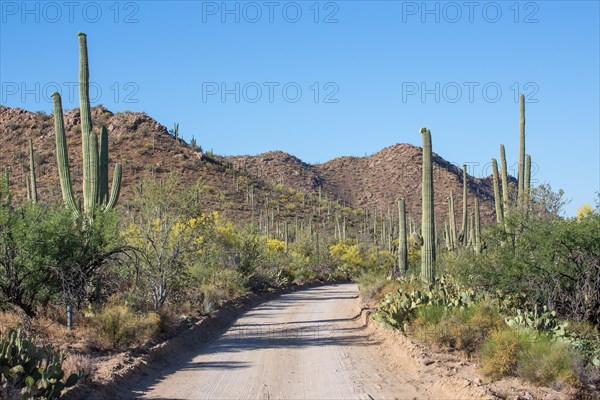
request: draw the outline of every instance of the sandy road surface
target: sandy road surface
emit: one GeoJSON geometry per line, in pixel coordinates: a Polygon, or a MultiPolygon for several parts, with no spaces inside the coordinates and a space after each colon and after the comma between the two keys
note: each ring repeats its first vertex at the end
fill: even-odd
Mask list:
{"type": "Polygon", "coordinates": [[[358,290],[356,284],[340,284],[312,288],[284,295],[260,305],[243,314],[227,332],[196,349],[192,349],[167,368],[131,384],[119,398],[171,399],[406,399],[427,397],[415,387],[412,374],[392,370],[387,361],[382,359],[376,342],[370,340],[357,316],[358,308],[358,290]]]}

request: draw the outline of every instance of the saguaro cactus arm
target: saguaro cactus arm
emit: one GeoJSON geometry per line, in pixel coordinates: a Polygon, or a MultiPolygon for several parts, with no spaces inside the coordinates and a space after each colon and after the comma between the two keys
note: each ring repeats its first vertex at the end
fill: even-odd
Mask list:
{"type": "Polygon", "coordinates": [[[89,169],[87,190],[84,194],[84,205],[86,212],[91,212],[97,203],[98,197],[98,177],[99,173],[98,152],[98,138],[94,133],[90,133],[88,140],[88,156],[89,160],[88,165],[89,169]]]}
{"type": "Polygon", "coordinates": [[[100,143],[99,166],[99,181],[98,204],[105,206],[108,202],[109,191],[108,178],[108,165],[109,161],[108,152],[108,135],[107,130],[105,126],[101,126],[100,143]]]}
{"type": "Polygon", "coordinates": [[[56,148],[56,154],[61,188],[64,204],[74,212],[79,213],[79,208],[75,200],[72,190],[70,175],[67,145],[64,128],[62,104],[60,94],[56,92],[52,95],[54,106],[53,108],[55,124],[56,148]]]}
{"type": "Polygon", "coordinates": [[[113,178],[113,182],[112,186],[111,195],[108,202],[105,207],[104,211],[108,211],[114,208],[118,200],[120,192],[122,175],[122,168],[121,164],[116,164],[114,169],[113,178]]]}

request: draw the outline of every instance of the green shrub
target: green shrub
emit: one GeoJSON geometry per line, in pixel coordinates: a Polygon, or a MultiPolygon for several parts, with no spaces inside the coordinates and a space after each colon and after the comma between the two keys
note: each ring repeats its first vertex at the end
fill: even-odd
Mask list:
{"type": "Polygon", "coordinates": [[[421,307],[417,312],[417,316],[415,324],[423,325],[427,325],[431,324],[435,325],[439,323],[441,319],[447,315],[449,309],[445,306],[441,305],[431,305],[429,306],[421,307]]]}
{"type": "Polygon", "coordinates": [[[532,336],[530,332],[523,330],[514,330],[507,328],[492,333],[484,342],[480,353],[483,372],[492,379],[497,380],[507,376],[515,376],[517,371],[519,355],[525,347],[526,348],[532,336]]]}
{"type": "Polygon", "coordinates": [[[93,318],[93,330],[106,348],[119,349],[141,344],[157,335],[160,330],[161,321],[159,315],[153,312],[142,314],[137,314],[124,305],[110,305],[105,308],[93,318]]]}
{"type": "Polygon", "coordinates": [[[517,370],[517,375],[527,380],[537,384],[549,386],[564,383],[571,385],[578,385],[578,379],[575,367],[577,359],[575,352],[568,344],[557,340],[548,335],[536,335],[536,338],[522,348],[518,357],[517,370]]]}
{"type": "Polygon", "coordinates": [[[495,380],[510,376],[517,376],[540,385],[548,386],[565,384],[576,385],[580,382],[576,370],[578,358],[574,350],[566,343],[558,340],[547,334],[538,334],[528,329],[516,330],[504,329],[495,332],[484,342],[481,352],[481,358],[483,370],[486,375],[495,380]]]}
{"type": "Polygon", "coordinates": [[[501,227],[495,225],[484,230],[484,240],[487,244],[487,250],[479,255],[465,252],[451,252],[441,257],[440,268],[460,279],[463,285],[481,288],[491,293],[499,290],[507,294],[524,294],[528,304],[541,306],[545,305],[561,319],[590,322],[600,329],[600,299],[597,295],[600,290],[600,276],[598,272],[598,260],[600,256],[600,204],[592,213],[581,219],[561,217],[555,213],[541,212],[535,210],[545,202],[544,196],[556,203],[547,209],[559,209],[560,195],[556,196],[541,188],[531,204],[532,208],[528,214],[515,210],[507,220],[517,234],[508,240],[501,227]]]}
{"type": "Polygon", "coordinates": [[[421,340],[428,343],[434,343],[438,345],[464,351],[468,354],[478,351],[486,338],[491,332],[503,326],[502,319],[494,307],[484,301],[467,308],[460,308],[437,305],[424,306],[418,309],[415,320],[411,328],[412,333],[421,340]]]}

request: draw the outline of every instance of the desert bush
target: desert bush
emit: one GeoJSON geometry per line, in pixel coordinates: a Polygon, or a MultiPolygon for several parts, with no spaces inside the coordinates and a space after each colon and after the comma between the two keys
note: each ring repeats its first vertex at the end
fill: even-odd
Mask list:
{"type": "Polygon", "coordinates": [[[550,386],[551,385],[561,386],[562,384],[575,385],[579,383],[578,375],[576,370],[577,360],[577,356],[571,346],[564,342],[558,341],[549,335],[536,335],[535,339],[530,341],[523,347],[519,353],[517,364],[516,374],[520,377],[540,385],[550,386]]]}
{"type": "Polygon", "coordinates": [[[160,316],[156,313],[152,312],[146,313],[134,313],[127,305],[109,305],[93,317],[92,322],[92,328],[102,346],[106,349],[122,349],[134,345],[140,345],[156,336],[160,330],[161,323],[160,316]]]}
{"type": "Polygon", "coordinates": [[[510,376],[520,377],[537,384],[549,386],[576,385],[580,383],[577,370],[579,359],[574,350],[566,343],[546,334],[538,334],[528,329],[504,329],[494,332],[484,343],[480,353],[484,374],[495,380],[510,376]]]}
{"type": "Polygon", "coordinates": [[[561,218],[556,214],[560,208],[560,196],[549,194],[545,189],[537,194],[535,205],[528,215],[518,212],[511,213],[509,222],[517,234],[507,238],[500,226],[493,226],[483,231],[488,250],[479,255],[459,252],[445,256],[440,266],[461,280],[463,284],[491,292],[499,290],[507,294],[523,293],[528,303],[555,312],[559,318],[577,321],[588,321],[600,329],[600,207],[577,218],[561,218]],[[515,245],[502,245],[510,243],[515,245]]]}
{"type": "Polygon", "coordinates": [[[497,380],[507,376],[512,376],[516,375],[519,356],[523,349],[526,348],[532,337],[531,333],[525,330],[514,330],[506,328],[492,333],[484,342],[480,353],[483,372],[492,379],[497,380]]]}
{"type": "Polygon", "coordinates": [[[14,206],[3,201],[0,205],[0,252],[6,256],[0,258],[0,299],[21,309],[29,316],[36,315],[36,307],[52,301],[61,301],[77,304],[93,294],[92,285],[99,269],[119,255],[123,250],[115,243],[116,219],[114,213],[102,213],[90,223],[83,218],[73,218],[73,214],[61,204],[33,204],[29,203],[14,206]]]}
{"type": "Polygon", "coordinates": [[[377,297],[382,291],[385,286],[386,286],[388,279],[381,274],[375,273],[363,273],[358,279],[359,286],[359,290],[361,297],[367,301],[370,301],[377,297]]]}
{"type": "Polygon", "coordinates": [[[410,330],[413,335],[428,343],[434,343],[439,346],[451,348],[464,351],[469,355],[479,350],[487,336],[492,332],[504,326],[504,321],[494,305],[482,301],[466,308],[450,307],[443,305],[429,305],[421,307],[417,310],[415,319],[410,330]]]}
{"type": "Polygon", "coordinates": [[[333,244],[329,247],[329,254],[333,259],[337,261],[338,267],[342,273],[349,277],[352,276],[358,276],[362,270],[366,267],[366,263],[365,254],[361,250],[357,244],[352,244],[349,242],[340,241],[340,242],[333,244]]]}

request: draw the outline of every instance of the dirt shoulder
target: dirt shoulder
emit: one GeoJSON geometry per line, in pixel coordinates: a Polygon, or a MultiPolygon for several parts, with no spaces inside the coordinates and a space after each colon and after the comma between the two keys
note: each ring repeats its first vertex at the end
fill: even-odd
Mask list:
{"type": "MultiPolygon", "coordinates": [[[[426,389],[430,398],[457,399],[492,399],[525,400],[539,399],[566,400],[576,397],[575,391],[567,389],[560,391],[549,388],[539,387],[520,379],[513,378],[492,382],[483,375],[479,368],[477,360],[469,360],[465,355],[458,352],[450,352],[432,348],[419,343],[400,331],[385,328],[376,322],[370,319],[370,311],[366,315],[367,331],[371,338],[381,343],[379,350],[384,358],[397,370],[411,369],[418,377],[418,385],[426,389]]],[[[373,310],[371,305],[363,304],[363,307],[373,310]]]]}

